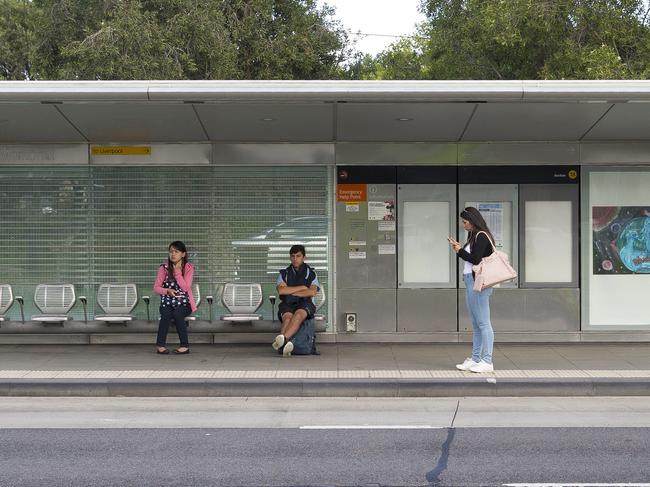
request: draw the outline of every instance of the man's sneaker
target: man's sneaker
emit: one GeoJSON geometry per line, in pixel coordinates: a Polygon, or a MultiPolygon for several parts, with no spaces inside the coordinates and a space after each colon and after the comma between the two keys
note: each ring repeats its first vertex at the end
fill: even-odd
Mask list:
{"type": "Polygon", "coordinates": [[[282,348],[285,343],[285,339],[284,335],[280,334],[281,335],[277,335],[272,344],[272,347],[276,350],[280,350],[278,349],[282,348]]]}
{"type": "Polygon", "coordinates": [[[488,363],[482,360],[479,363],[474,365],[469,368],[470,371],[476,373],[482,373],[493,372],[494,368],[492,363],[488,363]]]}
{"type": "Polygon", "coordinates": [[[283,357],[287,357],[291,356],[291,354],[294,348],[293,343],[290,341],[289,341],[284,345],[283,352],[283,357]]]}
{"type": "Polygon", "coordinates": [[[472,360],[474,359],[470,358],[466,358],[464,362],[461,364],[457,364],[456,367],[458,370],[465,371],[469,370],[470,367],[479,363],[472,360]]]}

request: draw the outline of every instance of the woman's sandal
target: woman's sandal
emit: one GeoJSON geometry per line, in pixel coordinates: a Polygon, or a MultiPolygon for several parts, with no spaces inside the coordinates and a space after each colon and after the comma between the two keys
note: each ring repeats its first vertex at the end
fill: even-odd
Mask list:
{"type": "Polygon", "coordinates": [[[179,349],[176,349],[174,352],[174,354],[178,354],[176,355],[183,354],[188,354],[190,353],[190,349],[188,348],[187,347],[185,351],[179,351],[179,349]]]}
{"type": "Polygon", "coordinates": [[[159,354],[168,354],[171,352],[166,348],[161,347],[157,349],[156,353],[159,354]]]}

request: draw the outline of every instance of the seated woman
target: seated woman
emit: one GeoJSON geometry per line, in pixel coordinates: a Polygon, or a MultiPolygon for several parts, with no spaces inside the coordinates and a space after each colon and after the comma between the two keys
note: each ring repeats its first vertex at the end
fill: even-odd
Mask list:
{"type": "Polygon", "coordinates": [[[156,344],[158,354],[170,354],[165,344],[170,324],[174,321],[181,345],[175,350],[175,354],[190,354],[188,335],[188,329],[185,318],[197,309],[195,300],[192,294],[192,283],[194,272],[194,266],[188,262],[186,245],[182,242],[174,241],[168,246],[168,261],[160,266],[154,286],[154,292],[161,295],[160,314],[160,319],[156,344]]]}

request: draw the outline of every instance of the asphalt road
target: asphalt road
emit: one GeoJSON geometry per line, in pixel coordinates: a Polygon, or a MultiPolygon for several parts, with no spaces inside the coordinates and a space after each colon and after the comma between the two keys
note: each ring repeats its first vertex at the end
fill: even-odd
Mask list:
{"type": "Polygon", "coordinates": [[[387,486],[482,486],[541,483],[561,484],[608,483],[650,483],[650,404],[646,397],[570,398],[447,398],[435,399],[345,398],[86,398],[0,397],[0,486],[387,486]]]}
{"type": "Polygon", "coordinates": [[[650,428],[453,428],[431,429],[324,429],[315,430],[273,428],[257,429],[224,428],[163,429],[0,429],[0,485],[5,486],[236,486],[498,486],[515,483],[641,483],[650,481],[650,428]]]}

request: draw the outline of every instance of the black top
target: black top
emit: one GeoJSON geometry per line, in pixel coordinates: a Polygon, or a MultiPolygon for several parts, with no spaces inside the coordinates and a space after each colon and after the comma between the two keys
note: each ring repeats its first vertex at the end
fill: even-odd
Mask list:
{"type": "MultiPolygon", "coordinates": [[[[471,243],[471,251],[469,254],[463,247],[457,252],[457,256],[475,265],[479,264],[483,258],[493,254],[493,249],[490,240],[485,233],[479,233],[475,239],[471,243]]],[[[472,272],[474,278],[476,273],[472,272]]]]}
{"type": "MultiPolygon", "coordinates": [[[[286,285],[291,287],[304,285],[309,288],[312,284],[317,283],[316,273],[310,266],[304,263],[296,270],[291,264],[285,269],[280,270],[280,276],[286,285]]],[[[302,304],[306,302],[313,303],[312,297],[301,297],[289,295],[281,295],[280,300],[289,304],[302,304]]]]}

